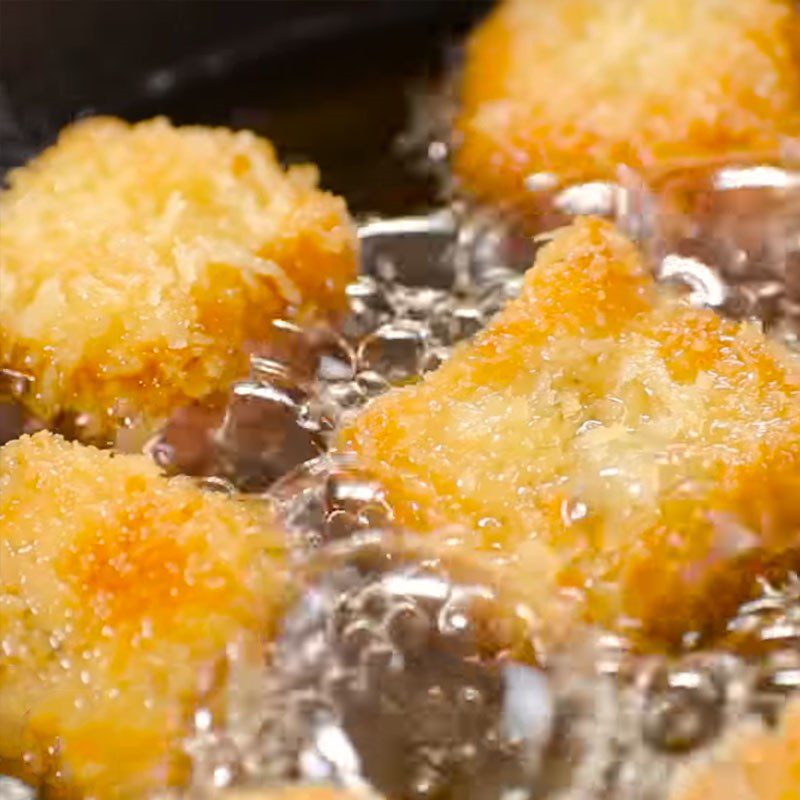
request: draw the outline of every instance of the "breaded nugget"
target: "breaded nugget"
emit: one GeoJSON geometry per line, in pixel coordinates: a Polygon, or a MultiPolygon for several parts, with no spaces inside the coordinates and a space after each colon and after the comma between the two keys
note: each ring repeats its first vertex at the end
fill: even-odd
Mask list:
{"type": "Polygon", "coordinates": [[[269,633],[285,588],[282,566],[283,541],[265,510],[198,489],[188,478],[166,479],[145,456],[115,455],[43,432],[8,443],[0,449],[0,768],[92,798],[141,798],[149,787],[179,783],[187,766],[177,745],[194,701],[215,682],[228,644],[255,649],[269,633]]]}
{"type": "Polygon", "coordinates": [[[792,0],[514,0],[505,0],[474,33],[468,44],[456,130],[455,170],[468,189],[488,199],[531,209],[532,197],[526,186],[526,177],[550,173],[566,182],[613,178],[620,164],[646,172],[689,161],[708,158],[774,155],[786,137],[800,137],[800,16],[792,0]]]}
{"type": "Polygon", "coordinates": [[[223,388],[246,370],[248,342],[264,338],[271,318],[284,313],[301,318],[334,313],[342,307],[344,286],[357,270],[356,237],[343,200],[317,189],[317,170],[308,164],[282,171],[270,143],[250,133],[199,127],[174,127],[163,118],[132,125],[108,117],[79,122],[64,131],[57,144],[9,176],[10,188],[0,196],[0,364],[28,373],[36,379],[35,410],[48,418],[61,408],[88,412],[159,416],[190,400],[223,388]]]}
{"type": "Polygon", "coordinates": [[[368,406],[343,433],[340,446],[357,452],[363,465],[384,484],[400,524],[426,531],[456,524],[474,530],[471,547],[501,561],[507,581],[516,580],[546,620],[565,588],[590,620],[646,635],[660,644],[717,622],[751,591],[754,573],[800,562],[800,362],[767,338],[755,324],[727,321],[708,310],[696,310],[656,285],[633,245],[608,222],[584,218],[555,235],[526,276],[521,297],[508,305],[483,332],[419,384],[391,391],[368,406]]]}
{"type": "Polygon", "coordinates": [[[800,796],[800,699],[796,699],[787,704],[779,729],[773,732],[749,728],[734,731],[714,751],[712,756],[682,769],[677,774],[674,789],[670,795],[671,800],[797,800],[800,796]]]}

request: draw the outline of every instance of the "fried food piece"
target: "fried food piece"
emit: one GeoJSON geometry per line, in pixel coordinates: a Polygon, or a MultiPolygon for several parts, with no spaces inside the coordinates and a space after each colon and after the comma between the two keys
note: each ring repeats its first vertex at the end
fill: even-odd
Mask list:
{"type": "Polygon", "coordinates": [[[456,130],[455,170],[467,188],[479,195],[533,212],[535,199],[526,186],[526,177],[551,173],[565,183],[591,179],[611,179],[622,164],[647,173],[685,162],[708,158],[775,155],[786,137],[800,136],[800,15],[791,0],[601,0],[505,0],[474,33],[468,44],[456,130]]]}
{"type": "Polygon", "coordinates": [[[53,147],[9,176],[10,188],[0,195],[0,364],[31,374],[36,380],[35,411],[50,419],[60,408],[101,414],[160,416],[189,401],[223,388],[247,370],[247,344],[264,338],[271,318],[286,314],[300,318],[332,314],[343,307],[344,287],[357,270],[356,237],[343,200],[317,189],[317,168],[306,164],[282,171],[270,143],[250,133],[199,127],[174,127],[163,118],[132,125],[110,118],[94,118],[67,127],[53,147]]]}
{"type": "Polygon", "coordinates": [[[671,800],[796,800],[800,795],[800,699],[796,699],[787,704],[779,729],[773,733],[760,729],[744,728],[725,738],[724,742],[716,748],[712,756],[679,771],[675,781],[675,788],[670,796],[671,800]]]}
{"type": "Polygon", "coordinates": [[[711,311],[695,309],[655,285],[634,246],[608,222],[584,218],[555,234],[526,276],[521,297],[511,303],[475,339],[417,385],[392,390],[369,405],[342,434],[340,447],[357,452],[364,467],[384,484],[400,524],[426,532],[455,524],[473,530],[468,547],[500,562],[505,583],[516,581],[547,622],[561,610],[556,600],[566,594],[576,598],[570,616],[582,609],[588,619],[639,634],[660,646],[718,622],[752,591],[755,574],[800,563],[800,364],[787,351],[765,338],[757,325],[724,320],[711,311]]]}
{"type": "Polygon", "coordinates": [[[188,764],[177,746],[194,701],[211,689],[224,662],[226,645],[239,645],[244,653],[256,649],[269,633],[286,587],[282,569],[283,540],[266,510],[198,489],[188,478],[166,479],[144,456],[114,455],[43,432],[16,440],[0,448],[0,770],[55,785],[57,791],[95,798],[141,798],[150,787],[180,784],[188,764]]]}

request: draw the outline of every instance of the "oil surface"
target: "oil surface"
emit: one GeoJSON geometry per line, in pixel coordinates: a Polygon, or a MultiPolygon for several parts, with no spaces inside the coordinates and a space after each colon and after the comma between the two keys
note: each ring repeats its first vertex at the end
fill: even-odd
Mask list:
{"type": "MultiPolygon", "coordinates": [[[[527,798],[658,800],[681,760],[705,751],[730,727],[749,717],[774,721],[787,694],[800,689],[800,590],[795,580],[769,587],[729,621],[726,641],[705,649],[691,648],[671,659],[634,654],[626,642],[598,631],[584,631],[571,652],[551,654],[540,646],[529,612],[492,582],[393,528],[391,511],[377,486],[347,460],[326,454],[336,430],[373,397],[399,384],[417,380],[448,358],[454,346],[475,334],[520,288],[520,273],[530,264],[537,245],[493,212],[459,200],[427,215],[397,217],[429,207],[453,188],[441,183],[449,143],[427,121],[404,138],[428,162],[417,172],[391,150],[407,120],[400,101],[419,61],[390,51],[379,56],[379,65],[395,62],[390,79],[381,67],[333,90],[315,74],[271,94],[282,81],[253,74],[219,86],[218,104],[198,87],[168,108],[177,121],[214,122],[254,128],[321,164],[327,187],[344,192],[356,210],[386,217],[362,224],[363,272],[347,289],[349,312],[340,330],[302,329],[285,320],[273,321],[268,346],[252,355],[251,373],[224,397],[177,412],[158,432],[123,427],[110,445],[147,452],[168,471],[192,474],[210,491],[264,493],[276,503],[294,540],[299,596],[265,665],[231,663],[225,717],[197,708],[186,747],[196,766],[189,797],[206,798],[219,788],[310,778],[353,787],[371,785],[394,800],[523,800],[527,798]]],[[[659,277],[685,284],[694,302],[740,317],[758,317],[775,336],[794,347],[800,331],[800,184],[796,172],[778,165],[709,165],[690,174],[676,174],[655,192],[638,184],[548,188],[549,226],[587,208],[611,217],[641,240],[659,277]]],[[[0,441],[43,425],[22,412],[26,376],[5,374],[0,389],[0,441]]],[[[72,417],[51,423],[75,438],[93,439],[93,420],[72,417]]],[[[0,797],[15,797],[13,787],[0,785],[0,797]]]]}

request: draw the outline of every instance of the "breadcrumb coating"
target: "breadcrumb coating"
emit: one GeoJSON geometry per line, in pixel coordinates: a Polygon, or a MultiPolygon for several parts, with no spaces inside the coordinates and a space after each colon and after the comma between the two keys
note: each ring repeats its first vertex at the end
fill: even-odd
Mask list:
{"type": "Polygon", "coordinates": [[[227,645],[256,650],[273,625],[285,588],[282,538],[265,509],[200,490],[187,478],[166,479],[145,456],[118,455],[63,440],[47,431],[10,442],[0,449],[0,770],[45,783],[57,795],[74,793],[95,799],[143,797],[148,788],[179,784],[185,777],[186,759],[177,746],[193,704],[219,680],[227,645]]]}
{"type": "Polygon", "coordinates": [[[546,622],[562,620],[560,599],[571,597],[569,619],[577,613],[658,646],[675,643],[685,631],[709,631],[753,591],[754,575],[800,565],[800,362],[766,337],[756,325],[724,320],[711,311],[696,309],[656,286],[634,246],[609,223],[588,218],[556,233],[527,274],[521,297],[508,305],[475,339],[417,385],[395,389],[372,402],[341,435],[340,447],[357,452],[364,467],[385,485],[399,523],[423,532],[457,525],[473,531],[464,541],[475,552],[499,564],[505,582],[516,581],[546,622]]]}
{"type": "Polygon", "coordinates": [[[763,729],[744,726],[728,735],[711,756],[680,770],[675,780],[675,787],[670,796],[671,800],[797,800],[800,796],[800,698],[788,702],[778,730],[770,732],[763,729]]]}
{"type": "Polygon", "coordinates": [[[457,147],[454,167],[466,188],[488,199],[534,211],[532,194],[525,188],[528,175],[553,174],[565,183],[614,177],[620,164],[648,173],[673,165],[705,159],[775,156],[786,138],[800,136],[800,13],[790,0],[505,0],[472,35],[467,47],[459,113],[455,125],[457,147]]]}
{"type": "Polygon", "coordinates": [[[9,176],[10,187],[0,195],[0,364],[31,374],[36,381],[35,411],[49,418],[61,409],[102,414],[160,416],[195,398],[223,389],[246,370],[248,343],[264,339],[271,317],[329,315],[342,308],[344,287],[357,270],[356,236],[343,200],[317,189],[318,170],[309,164],[281,170],[271,143],[250,133],[199,127],[174,127],[163,118],[132,125],[110,117],[80,121],[65,130],[55,145],[9,176]]]}

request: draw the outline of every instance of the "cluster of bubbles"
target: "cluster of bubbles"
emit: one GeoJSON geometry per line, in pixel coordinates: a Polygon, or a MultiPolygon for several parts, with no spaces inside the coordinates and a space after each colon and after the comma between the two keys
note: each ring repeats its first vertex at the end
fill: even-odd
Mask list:
{"type": "Polygon", "coordinates": [[[652,188],[653,196],[644,219],[643,242],[660,278],[689,284],[692,299],[734,317],[759,320],[770,334],[794,348],[800,347],[800,159],[793,165],[763,164],[715,165],[674,171],[665,176],[652,188]]]}
{"type": "Polygon", "coordinates": [[[310,564],[300,601],[287,617],[265,675],[253,683],[255,699],[246,692],[230,702],[228,723],[222,732],[194,737],[198,787],[208,786],[208,776],[219,775],[218,753],[239,754],[226,772],[245,784],[309,779],[331,781],[352,789],[368,783],[388,796],[402,798],[491,798],[527,784],[536,772],[542,743],[549,737],[553,714],[543,673],[531,664],[529,619],[488,585],[465,579],[413,544],[370,532],[332,546],[310,564]],[[232,746],[220,750],[220,738],[232,746]]]}
{"type": "Polygon", "coordinates": [[[532,260],[535,243],[488,214],[467,216],[461,208],[421,216],[363,222],[361,226],[362,272],[346,289],[348,309],[337,330],[324,326],[301,328],[286,320],[273,321],[263,349],[251,357],[250,376],[234,384],[229,396],[180,410],[144,448],[166,470],[230,481],[238,490],[261,492],[288,471],[326,452],[342,427],[371,399],[392,387],[418,380],[448,359],[454,348],[478,332],[521,289],[522,271],[532,260]]]}
{"type": "MultiPolygon", "coordinates": [[[[327,327],[303,329],[281,319],[272,324],[269,350],[253,357],[250,378],[237,384],[215,409],[204,407],[183,410],[147,447],[160,464],[184,473],[223,477],[244,491],[260,491],[293,467],[325,452],[336,435],[368,401],[393,386],[414,382],[446,361],[455,347],[475,334],[520,290],[524,270],[531,264],[540,239],[524,234],[515,220],[459,200],[444,210],[412,217],[366,221],[360,227],[363,272],[346,288],[348,310],[337,332],[327,327]],[[192,432],[200,426],[211,433],[198,439],[192,432]]],[[[596,182],[563,188],[540,179],[540,200],[549,211],[541,216],[543,233],[581,213],[598,213],[611,218],[640,241],[660,280],[686,286],[691,301],[733,316],[757,320],[792,348],[800,346],[800,172],[768,165],[696,167],[668,174],[656,187],[646,187],[633,175],[622,172],[618,183],[596,182]]]]}
{"type": "Polygon", "coordinates": [[[593,631],[577,632],[568,651],[549,651],[540,641],[535,616],[487,576],[405,534],[365,531],[323,546],[300,570],[299,600],[288,613],[266,666],[233,664],[224,725],[202,708],[187,746],[196,764],[190,799],[205,800],[212,788],[273,785],[300,780],[324,781],[347,788],[371,787],[392,800],[599,800],[663,800],[671,777],[688,755],[703,754],[739,721],[759,719],[773,725],[788,693],[800,690],[800,584],[793,580],[779,590],[766,585],[762,597],[745,605],[730,624],[726,646],[669,657],[636,654],[622,638],[593,631]]]}
{"type": "MultiPolygon", "coordinates": [[[[648,257],[658,279],[687,286],[692,301],[736,318],[759,320],[771,334],[793,348],[800,349],[800,150],[797,140],[788,139],[777,157],[764,161],[716,161],[681,166],[647,178],[621,164],[613,179],[565,185],[556,174],[538,171],[525,179],[530,198],[524,227],[530,232],[546,232],[569,222],[576,215],[593,214],[609,218],[637,242],[648,257]]],[[[439,81],[422,86],[411,96],[408,128],[398,140],[398,150],[411,167],[435,178],[443,203],[459,202],[464,193],[451,167],[463,50],[457,45],[449,51],[448,67],[439,81]]]]}

